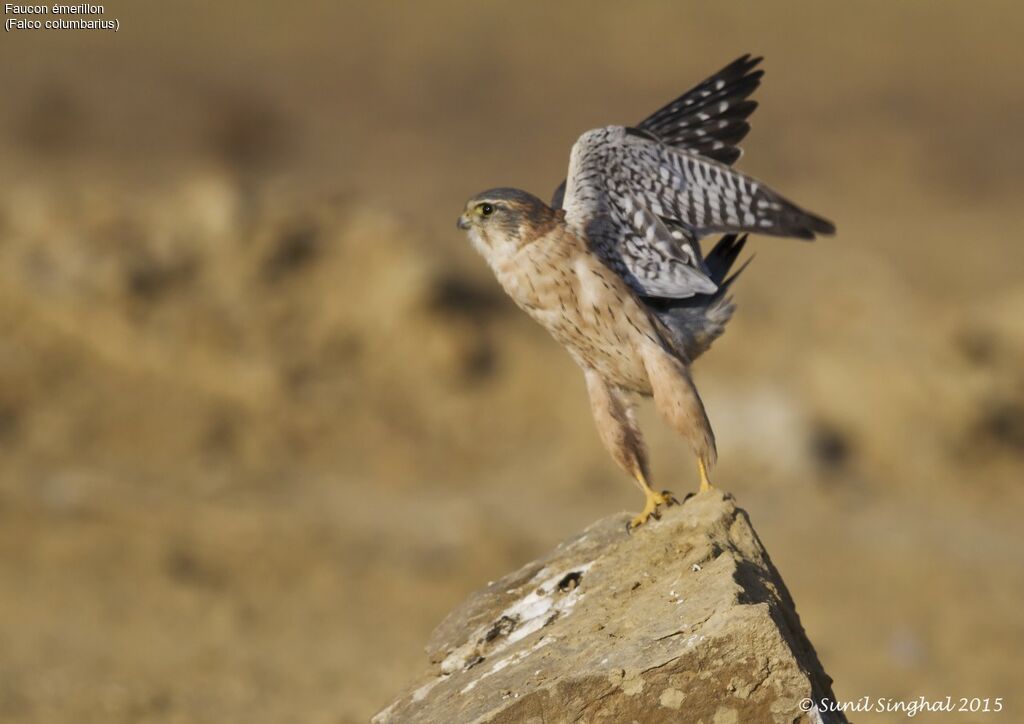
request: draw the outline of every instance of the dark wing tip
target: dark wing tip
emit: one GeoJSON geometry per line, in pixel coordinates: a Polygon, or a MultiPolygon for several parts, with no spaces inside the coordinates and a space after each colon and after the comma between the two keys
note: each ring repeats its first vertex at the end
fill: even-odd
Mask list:
{"type": "Polygon", "coordinates": [[[757,217],[755,225],[749,230],[775,236],[783,236],[814,241],[817,235],[834,236],[837,227],[830,220],[808,211],[763,185],[756,193],[751,210],[757,217]]]}
{"type": "Polygon", "coordinates": [[[811,228],[815,233],[824,235],[833,236],[836,232],[836,227],[834,223],[822,217],[808,213],[807,215],[811,223],[811,228]]]}
{"type": "Polygon", "coordinates": [[[743,153],[736,147],[749,130],[749,125],[744,122],[756,108],[758,103],[746,99],[759,87],[764,70],[753,70],[763,59],[745,54],[681,95],[639,123],[637,128],[654,134],[665,144],[681,148],[725,164],[733,164],[743,153]]]}
{"type": "Polygon", "coordinates": [[[831,221],[805,210],[780,197],[776,197],[782,209],[766,212],[754,211],[758,218],[755,226],[751,226],[750,230],[756,233],[761,233],[773,236],[781,236],[811,241],[816,239],[818,235],[830,236],[835,234],[837,228],[831,221]],[[772,223],[765,224],[766,220],[772,223]]]}
{"type": "Polygon", "coordinates": [[[550,205],[552,209],[558,209],[562,208],[567,185],[567,180],[563,180],[555,190],[553,193],[551,203],[550,205]]]}
{"type": "Polygon", "coordinates": [[[738,148],[733,147],[731,148],[727,148],[721,149],[715,157],[716,160],[727,165],[733,165],[742,155],[742,150],[738,148]]]}
{"type": "Polygon", "coordinates": [[[763,56],[753,56],[749,53],[745,53],[728,64],[719,71],[715,73],[713,77],[738,74],[745,74],[760,64],[763,60],[763,56]]]}
{"type": "Polygon", "coordinates": [[[836,227],[832,222],[811,213],[800,210],[798,218],[792,219],[791,225],[784,227],[785,234],[799,239],[812,240],[816,239],[818,235],[833,236],[836,232],[836,227]]]}
{"type": "Polygon", "coordinates": [[[747,99],[731,105],[726,111],[722,112],[718,115],[718,118],[744,120],[749,117],[758,106],[757,101],[747,99]]]}
{"type": "Polygon", "coordinates": [[[626,135],[642,138],[655,142],[659,142],[662,140],[656,134],[649,130],[639,127],[626,126],[624,129],[626,135]]]}
{"type": "Polygon", "coordinates": [[[810,212],[794,207],[789,216],[788,223],[783,226],[788,235],[801,239],[812,240],[816,239],[818,235],[831,236],[836,233],[836,227],[831,221],[810,212]]]}

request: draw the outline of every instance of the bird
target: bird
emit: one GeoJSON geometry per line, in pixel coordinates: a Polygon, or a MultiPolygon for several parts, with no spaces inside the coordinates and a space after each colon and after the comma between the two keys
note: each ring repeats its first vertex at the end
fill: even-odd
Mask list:
{"type": "Polygon", "coordinates": [[[691,375],[691,366],[724,331],[736,308],[729,290],[751,259],[732,271],[751,233],[808,240],[835,233],[835,224],[796,205],[761,182],[732,168],[743,152],[738,145],[751,129],[747,120],[758,104],[749,98],[762,82],[761,57],[740,57],[634,126],[607,126],[585,131],[572,146],[566,180],[557,187],[549,204],[527,191],[504,187],[490,189],[469,198],[457,222],[512,300],[562,344],[582,371],[599,438],[615,463],[633,479],[645,497],[644,508],[627,524],[630,531],[660,517],[662,508],[678,503],[672,492],[651,486],[648,456],[635,411],[639,398],[653,397],[655,407],[665,422],[688,442],[697,460],[700,493],[713,488],[708,472],[717,460],[715,437],[705,407],[691,375]],[[701,239],[721,234],[707,255],[702,254],[701,239]]]}

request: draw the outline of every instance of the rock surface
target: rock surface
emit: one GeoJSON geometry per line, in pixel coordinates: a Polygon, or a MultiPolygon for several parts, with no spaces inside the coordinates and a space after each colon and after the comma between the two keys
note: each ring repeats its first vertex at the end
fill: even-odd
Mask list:
{"type": "Polygon", "coordinates": [[[434,632],[426,649],[432,663],[422,680],[373,719],[375,724],[398,722],[798,722],[843,722],[841,715],[801,710],[801,699],[832,699],[831,684],[802,628],[793,601],[745,514],[727,495],[714,491],[695,496],[633,534],[626,534],[626,513],[601,520],[539,559],[476,592],[450,614],[434,632]]]}

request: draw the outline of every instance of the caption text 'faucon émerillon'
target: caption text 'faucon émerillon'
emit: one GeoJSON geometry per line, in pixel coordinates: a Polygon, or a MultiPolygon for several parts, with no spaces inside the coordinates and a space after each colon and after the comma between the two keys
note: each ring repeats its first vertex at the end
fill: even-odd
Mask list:
{"type": "Polygon", "coordinates": [[[104,15],[106,8],[102,5],[83,4],[77,5],[22,5],[7,3],[4,5],[5,23],[5,31],[36,30],[108,30],[116,32],[120,29],[119,19],[98,17],[104,15]],[[92,17],[69,17],[67,16],[94,16],[92,17]]]}

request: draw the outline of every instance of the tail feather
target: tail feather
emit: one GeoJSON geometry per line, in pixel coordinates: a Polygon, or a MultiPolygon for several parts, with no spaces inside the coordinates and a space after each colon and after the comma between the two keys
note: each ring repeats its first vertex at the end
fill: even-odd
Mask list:
{"type": "Polygon", "coordinates": [[[745,246],[747,241],[747,235],[728,234],[723,236],[715,245],[704,260],[712,280],[720,289],[731,282],[746,266],[747,262],[727,282],[726,277],[745,246]]]}
{"type": "Polygon", "coordinates": [[[730,275],[731,271],[747,240],[747,235],[728,234],[722,237],[704,259],[710,277],[719,288],[714,293],[676,300],[662,299],[647,299],[647,304],[657,318],[668,330],[671,336],[670,343],[686,359],[692,361],[705,352],[722,333],[736,308],[729,291],[736,278],[743,272],[752,259],[748,259],[730,275]]]}

